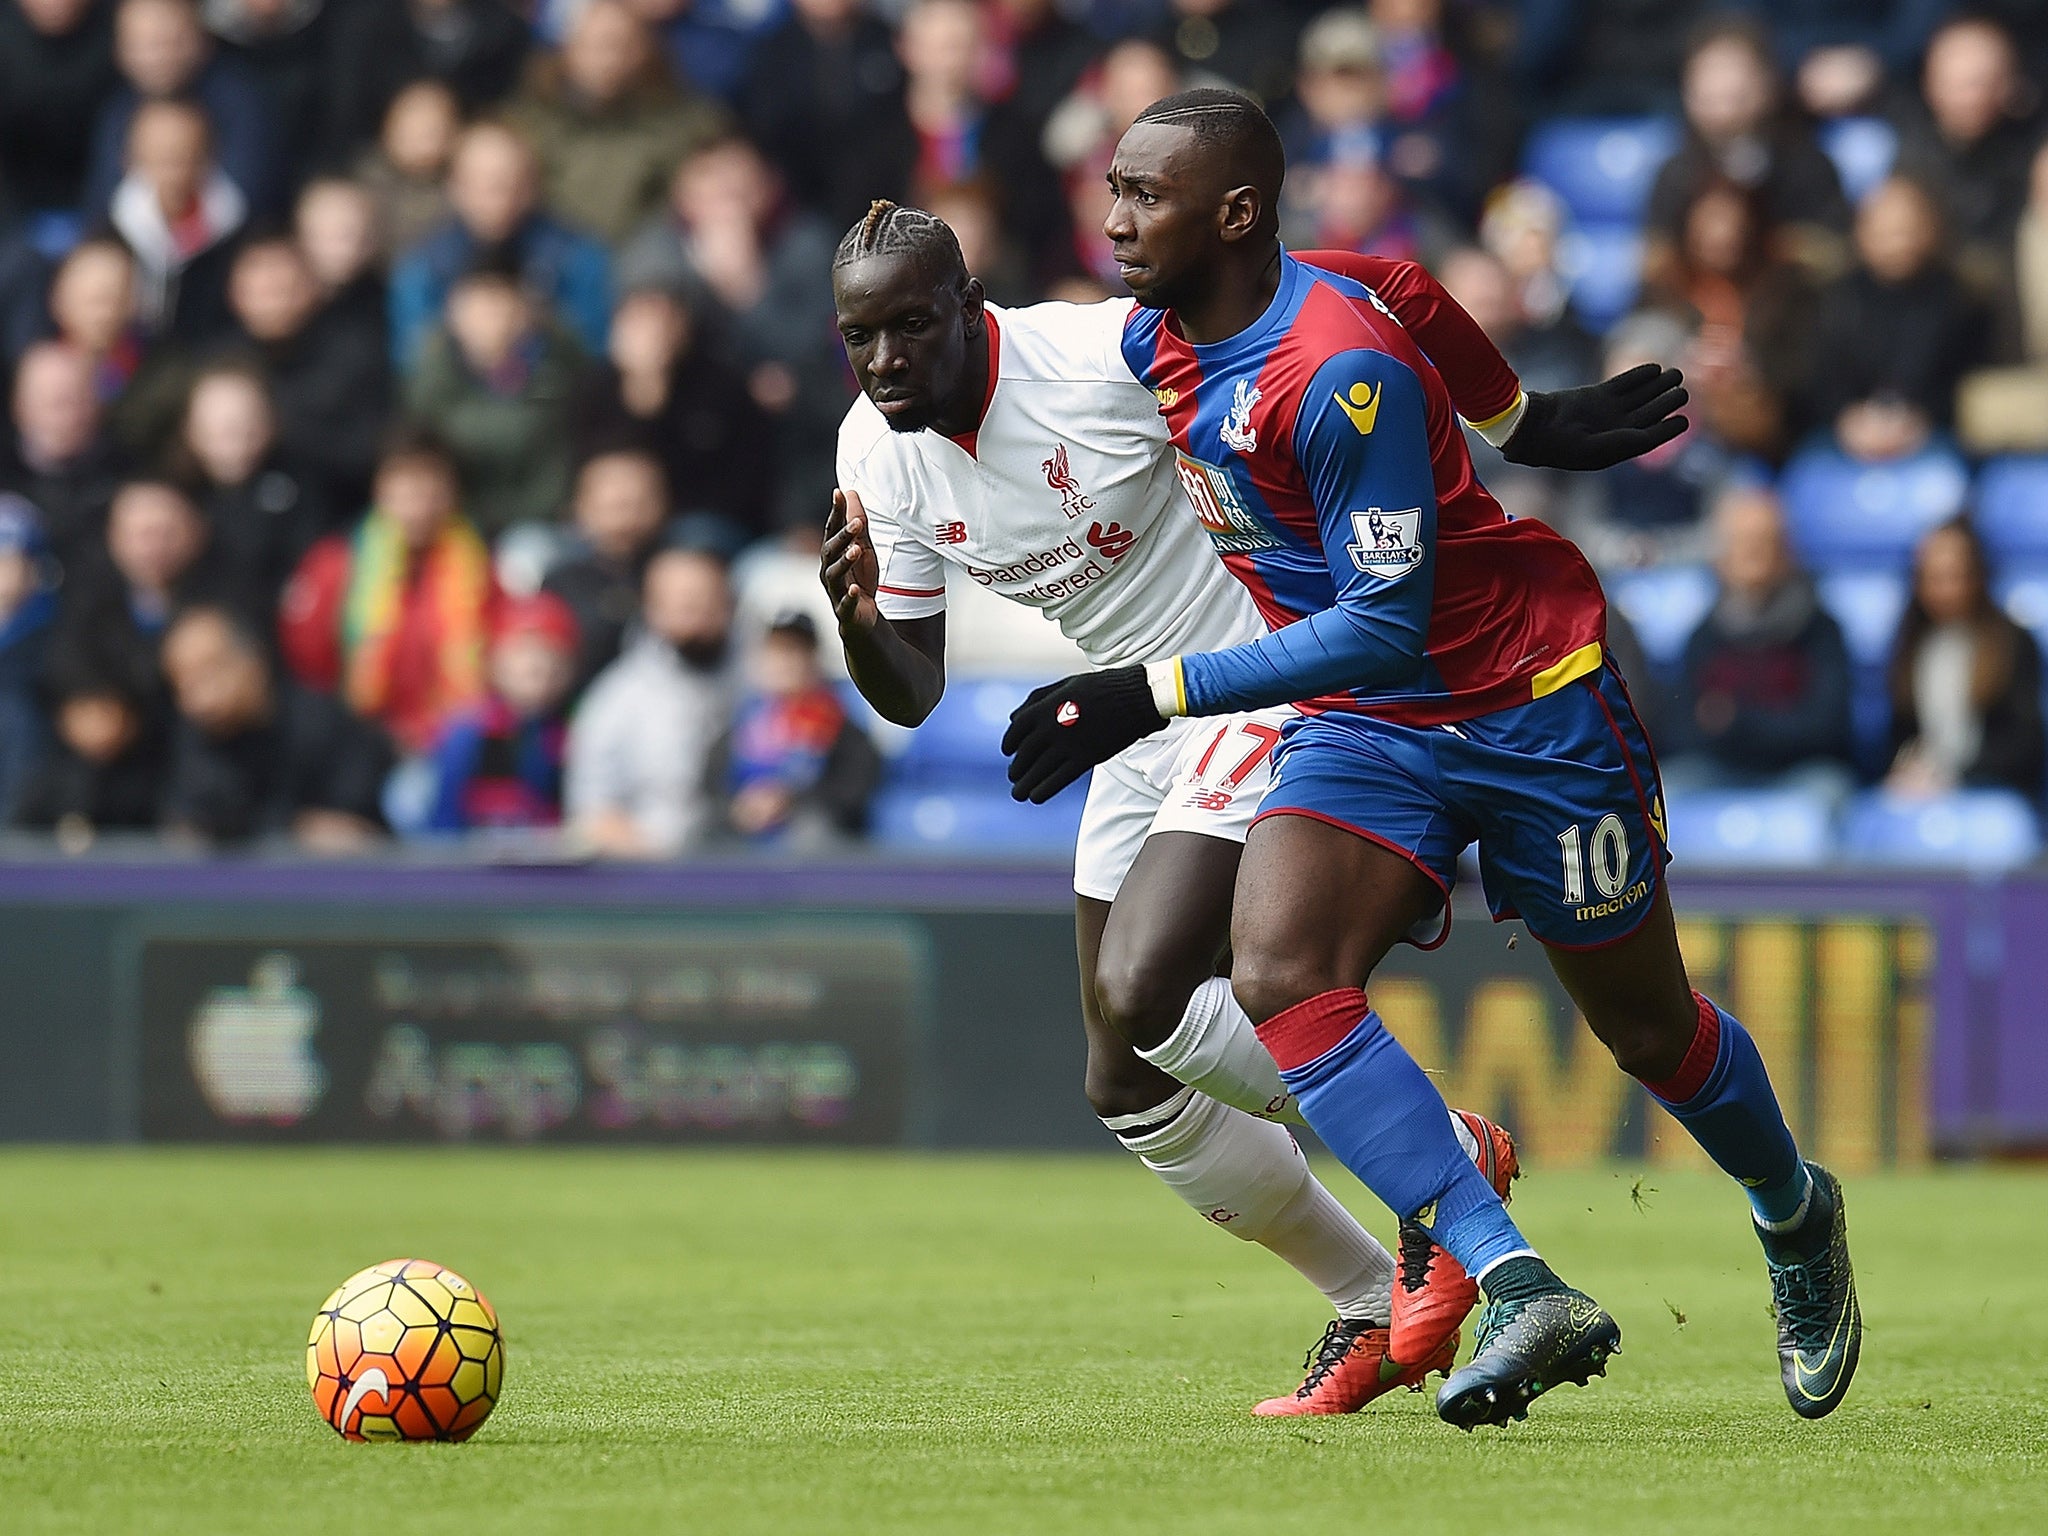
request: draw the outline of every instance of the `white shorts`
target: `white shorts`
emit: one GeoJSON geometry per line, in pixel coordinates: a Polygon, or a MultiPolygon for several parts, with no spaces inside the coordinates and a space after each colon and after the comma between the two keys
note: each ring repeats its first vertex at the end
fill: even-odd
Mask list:
{"type": "Polygon", "coordinates": [[[1112,902],[1147,838],[1157,832],[1185,831],[1243,843],[1271,782],[1271,755],[1284,722],[1296,713],[1289,706],[1237,715],[1179,719],[1094,769],[1077,839],[1074,885],[1077,895],[1112,902]]]}

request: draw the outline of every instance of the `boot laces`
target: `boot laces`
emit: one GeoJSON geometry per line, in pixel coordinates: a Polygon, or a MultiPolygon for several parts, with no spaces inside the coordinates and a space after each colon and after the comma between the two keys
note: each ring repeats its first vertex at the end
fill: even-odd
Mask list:
{"type": "Polygon", "coordinates": [[[1347,1358],[1359,1337],[1373,1326],[1368,1322],[1336,1318],[1329,1323],[1320,1339],[1304,1356],[1303,1367],[1308,1374],[1295,1395],[1304,1399],[1312,1395],[1335,1369],[1347,1358]]]}

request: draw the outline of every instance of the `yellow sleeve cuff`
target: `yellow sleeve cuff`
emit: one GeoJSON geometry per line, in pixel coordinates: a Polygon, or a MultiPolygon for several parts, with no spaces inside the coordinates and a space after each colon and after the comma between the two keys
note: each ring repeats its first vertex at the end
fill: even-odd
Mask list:
{"type": "Polygon", "coordinates": [[[1483,421],[1472,421],[1467,424],[1495,448],[1502,448],[1520,424],[1527,407],[1527,393],[1519,390],[1514,403],[1506,410],[1483,421]]]}

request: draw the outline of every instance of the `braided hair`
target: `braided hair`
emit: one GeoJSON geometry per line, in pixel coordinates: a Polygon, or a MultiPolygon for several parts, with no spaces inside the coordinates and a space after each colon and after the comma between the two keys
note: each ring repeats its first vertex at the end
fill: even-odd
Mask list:
{"type": "Polygon", "coordinates": [[[956,235],[943,220],[924,210],[903,206],[886,199],[876,199],[862,219],[849,229],[836,248],[833,263],[834,271],[871,256],[913,254],[928,264],[936,275],[954,276],[963,288],[969,276],[956,235]]]}

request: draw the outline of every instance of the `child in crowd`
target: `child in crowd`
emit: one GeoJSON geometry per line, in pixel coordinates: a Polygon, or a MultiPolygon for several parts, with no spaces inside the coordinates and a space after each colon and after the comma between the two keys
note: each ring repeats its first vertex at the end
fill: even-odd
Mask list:
{"type": "Polygon", "coordinates": [[[808,615],[788,614],[774,621],[753,659],[749,688],[739,703],[726,749],[727,820],[734,831],[748,838],[812,843],[859,834],[865,827],[868,803],[879,778],[879,756],[863,732],[854,724],[819,668],[817,629],[808,615]]]}
{"type": "Polygon", "coordinates": [[[488,658],[489,693],[478,705],[455,716],[433,754],[438,792],[427,825],[434,832],[554,827],[562,820],[562,770],[566,748],[565,708],[576,673],[578,634],[574,616],[562,599],[545,592],[503,603],[494,626],[488,658]]]}

